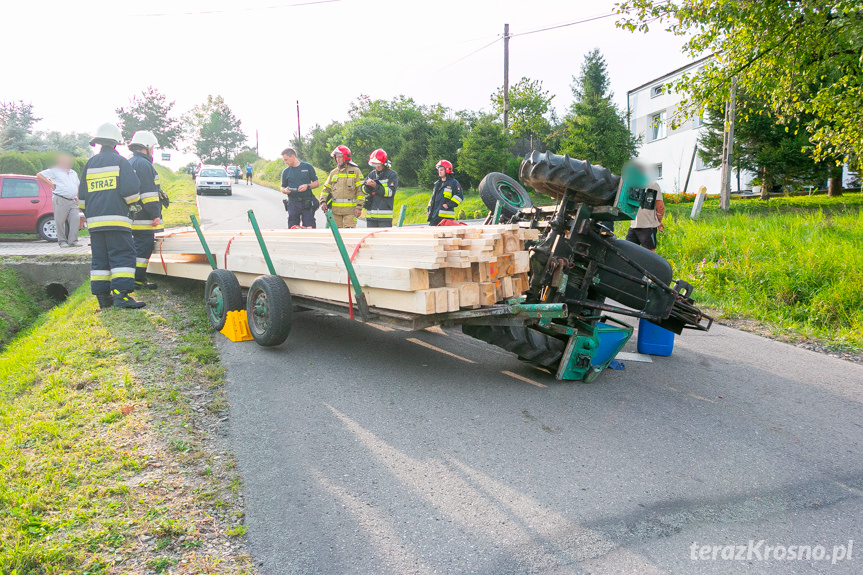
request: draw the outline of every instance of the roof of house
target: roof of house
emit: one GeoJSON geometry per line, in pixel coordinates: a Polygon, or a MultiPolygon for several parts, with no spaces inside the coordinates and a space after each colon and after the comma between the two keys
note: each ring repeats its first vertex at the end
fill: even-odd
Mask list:
{"type": "Polygon", "coordinates": [[[639,86],[628,91],[628,94],[638,91],[657,82],[661,81],[678,74],[712,57],[713,53],[702,58],[689,63],[662,76],[649,81],[639,86]]]}

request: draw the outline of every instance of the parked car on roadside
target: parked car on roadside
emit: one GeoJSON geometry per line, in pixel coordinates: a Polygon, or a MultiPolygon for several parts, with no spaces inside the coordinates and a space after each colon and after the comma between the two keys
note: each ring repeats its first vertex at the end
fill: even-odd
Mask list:
{"type": "MultiPolygon", "coordinates": [[[[57,237],[56,224],[53,213],[53,197],[52,190],[46,185],[38,181],[35,176],[7,174],[0,174],[0,233],[36,233],[41,239],[49,241],[56,241],[57,237]]],[[[80,216],[80,229],[84,227],[85,218],[81,211],[80,216]]]]}
{"type": "Polygon", "coordinates": [[[210,192],[220,192],[228,196],[232,195],[232,187],[230,179],[226,170],[220,166],[202,166],[195,180],[196,190],[197,195],[203,195],[210,192]]]}

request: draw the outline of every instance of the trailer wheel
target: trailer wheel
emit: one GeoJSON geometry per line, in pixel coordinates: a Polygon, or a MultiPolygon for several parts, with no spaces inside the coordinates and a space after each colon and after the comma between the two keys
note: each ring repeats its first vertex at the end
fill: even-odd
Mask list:
{"type": "Polygon", "coordinates": [[[528,193],[522,185],[512,178],[502,173],[493,172],[486,175],[479,184],[478,189],[480,196],[487,208],[493,212],[499,200],[502,204],[502,215],[508,217],[516,215],[520,210],[532,207],[533,203],[528,193]]]}
{"type": "Polygon", "coordinates": [[[212,327],[220,332],[225,326],[228,311],[242,311],[244,307],[241,288],[237,279],[230,271],[223,269],[218,269],[210,272],[206,281],[205,294],[205,301],[207,317],[212,327]]]}
{"type": "Polygon", "coordinates": [[[292,322],[292,300],[290,292],[283,279],[277,276],[268,275],[257,278],[253,283],[249,291],[247,301],[247,312],[249,327],[254,340],[261,346],[267,347],[280,345],[286,340],[291,330],[292,322]]]}

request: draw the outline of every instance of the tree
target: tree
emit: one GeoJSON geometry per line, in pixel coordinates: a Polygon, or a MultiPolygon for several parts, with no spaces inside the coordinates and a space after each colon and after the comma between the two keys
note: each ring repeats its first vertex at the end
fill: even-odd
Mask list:
{"type": "MultiPolygon", "coordinates": [[[[524,77],[519,81],[509,88],[509,128],[514,137],[519,138],[544,140],[551,133],[551,125],[546,116],[549,112],[554,96],[542,90],[542,82],[524,77]]],[[[503,88],[499,87],[491,98],[495,114],[502,119],[504,110],[503,88]]]]}
{"type": "Polygon", "coordinates": [[[479,181],[490,172],[502,172],[506,170],[508,160],[511,156],[508,150],[513,143],[505,132],[502,123],[498,122],[493,116],[482,116],[476,123],[465,137],[462,149],[457,154],[459,169],[466,173],[475,181],[479,181]]]}
{"type": "Polygon", "coordinates": [[[141,92],[140,97],[136,95],[131,98],[128,108],[120,107],[115,110],[119,118],[119,124],[124,138],[127,142],[137,130],[147,130],[153,132],[162,148],[175,148],[182,134],[182,130],[179,120],[170,115],[175,103],[174,101],[168,102],[166,96],[150,86],[141,92]]]}
{"type": "Polygon", "coordinates": [[[234,159],[234,165],[241,166],[248,164],[252,164],[260,158],[256,151],[252,148],[247,147],[237,155],[234,159]]]}
{"type": "Polygon", "coordinates": [[[37,148],[37,143],[33,136],[33,125],[42,119],[34,116],[32,103],[25,103],[19,100],[18,102],[0,102],[0,149],[7,151],[26,151],[37,148]]]}
{"type": "Polygon", "coordinates": [[[443,118],[432,123],[432,131],[428,138],[425,158],[422,169],[419,175],[419,186],[424,184],[430,187],[438,177],[435,165],[442,159],[447,159],[454,164],[454,175],[465,188],[471,188],[472,180],[462,169],[457,159],[458,153],[463,145],[463,140],[467,131],[467,126],[463,118],[443,118]]]}
{"type": "Polygon", "coordinates": [[[241,121],[236,118],[221,96],[214,97],[210,94],[205,103],[194,108],[190,111],[186,118],[187,123],[191,126],[192,136],[196,153],[204,162],[225,165],[231,162],[247,139],[241,128],[241,121]]]}
{"type": "MultiPolygon", "coordinates": [[[[683,52],[693,57],[713,55],[695,74],[686,74],[671,87],[686,96],[673,122],[678,123],[686,117],[701,114],[705,109],[721,106],[729,97],[731,79],[736,77],[738,90],[750,95],[754,103],[763,102],[777,122],[787,125],[795,121],[809,131],[811,143],[809,151],[816,160],[848,161],[851,154],[863,148],[863,16],[859,0],[840,0],[773,2],[743,2],[707,0],[622,0],[615,8],[623,17],[617,25],[634,31],[647,31],[652,22],[664,24],[667,31],[687,38],[683,52]]],[[[752,112],[755,107],[738,106],[738,115],[752,112]]]]}
{"type": "Polygon", "coordinates": [[[566,153],[573,157],[604,166],[613,172],[619,173],[624,163],[636,153],[640,140],[632,135],[627,125],[627,118],[612,101],[613,95],[609,87],[610,82],[607,71],[607,66],[604,58],[597,48],[585,55],[578,78],[573,77],[572,90],[574,101],[564,122],[564,133],[561,152],[566,153]]]}
{"type": "Polygon", "coordinates": [[[85,157],[89,155],[93,148],[88,144],[92,137],[88,134],[78,133],[77,132],[63,133],[55,131],[47,132],[36,132],[35,137],[38,142],[38,147],[47,151],[61,151],[79,157],[85,157]]]}
{"type": "MultiPolygon", "coordinates": [[[[793,180],[806,184],[817,184],[827,177],[828,166],[817,163],[803,151],[808,143],[808,134],[795,123],[789,126],[779,125],[769,111],[762,107],[757,113],[746,113],[738,115],[735,125],[735,139],[732,157],[736,166],[759,174],[762,187],[761,198],[768,199],[774,185],[793,180]]],[[[708,111],[704,129],[698,143],[700,157],[711,167],[721,166],[724,130],[724,108],[715,108],[708,111]]],[[[750,102],[751,107],[758,107],[757,102],[750,102]]],[[[742,100],[748,100],[744,95],[739,95],[742,100]]]]}

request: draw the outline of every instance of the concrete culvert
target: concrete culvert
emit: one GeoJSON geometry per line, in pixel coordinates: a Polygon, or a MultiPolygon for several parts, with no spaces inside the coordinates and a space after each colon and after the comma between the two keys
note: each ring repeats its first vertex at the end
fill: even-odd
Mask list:
{"type": "Polygon", "coordinates": [[[57,303],[65,302],[69,295],[67,288],[62,284],[56,283],[52,283],[47,285],[45,289],[47,297],[57,303]]]}

